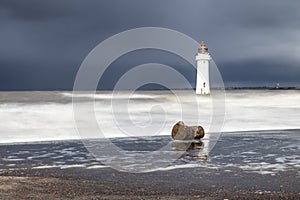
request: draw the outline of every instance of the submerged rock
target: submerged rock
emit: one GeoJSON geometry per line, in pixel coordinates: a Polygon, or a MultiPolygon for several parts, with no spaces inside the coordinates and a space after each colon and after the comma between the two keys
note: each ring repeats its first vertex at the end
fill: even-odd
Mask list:
{"type": "Polygon", "coordinates": [[[171,145],[174,150],[179,151],[187,151],[196,150],[194,151],[200,150],[198,151],[203,150],[204,146],[204,143],[201,141],[192,141],[194,142],[186,141],[181,141],[175,140],[174,142],[173,140],[171,145]]]}
{"type": "Polygon", "coordinates": [[[179,158],[189,158],[203,160],[208,160],[208,155],[204,149],[204,142],[200,141],[194,141],[196,140],[190,141],[185,141],[187,140],[182,141],[178,140],[174,140],[173,142],[172,140],[172,149],[175,151],[181,151],[182,153],[181,157],[179,158]]]}
{"type": "Polygon", "coordinates": [[[199,139],[203,138],[205,134],[202,126],[188,126],[183,123],[185,122],[179,121],[173,126],[172,133],[172,138],[175,140],[190,140],[199,139]]]}

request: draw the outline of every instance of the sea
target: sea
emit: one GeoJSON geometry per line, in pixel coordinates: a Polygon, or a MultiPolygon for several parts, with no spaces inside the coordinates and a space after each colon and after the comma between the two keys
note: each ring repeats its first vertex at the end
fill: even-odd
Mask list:
{"type": "Polygon", "coordinates": [[[62,169],[73,168],[100,169],[110,167],[120,171],[135,172],[146,172],[198,167],[229,170],[233,167],[251,173],[275,175],[285,171],[295,171],[298,177],[300,173],[300,90],[292,89],[279,90],[273,89],[231,89],[229,90],[216,90],[212,95],[202,96],[197,96],[193,92],[177,90],[171,91],[98,91],[94,93],[87,92],[57,91],[9,92],[0,92],[0,173],[8,170],[29,169],[42,169],[53,168],[62,169]],[[172,126],[179,121],[191,126],[200,125],[204,128],[206,135],[201,141],[173,141],[171,137],[172,126]]]}

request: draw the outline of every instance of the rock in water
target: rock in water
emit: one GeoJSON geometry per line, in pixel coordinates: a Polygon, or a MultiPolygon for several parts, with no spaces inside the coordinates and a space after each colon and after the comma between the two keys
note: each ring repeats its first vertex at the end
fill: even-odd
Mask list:
{"type": "Polygon", "coordinates": [[[175,140],[188,140],[199,139],[203,138],[205,134],[202,126],[188,126],[183,123],[185,122],[179,121],[173,126],[172,133],[172,138],[175,140]]]}
{"type": "Polygon", "coordinates": [[[181,141],[175,140],[171,142],[172,149],[173,149],[177,151],[195,151],[200,152],[204,147],[204,143],[200,141],[181,141]]]}

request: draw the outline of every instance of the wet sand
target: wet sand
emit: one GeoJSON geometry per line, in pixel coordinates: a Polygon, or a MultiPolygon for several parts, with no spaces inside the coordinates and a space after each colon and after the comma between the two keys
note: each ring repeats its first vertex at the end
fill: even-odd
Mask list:
{"type": "MultiPolygon", "coordinates": [[[[12,145],[0,145],[1,154],[0,171],[0,199],[300,199],[299,146],[299,130],[277,131],[253,132],[225,134],[221,137],[210,155],[208,161],[199,160],[189,157],[183,157],[165,169],[158,169],[152,172],[144,173],[134,173],[120,172],[95,161],[78,141],[70,141],[12,145]]],[[[140,148],[147,150],[145,145],[134,146],[130,143],[138,143],[132,139],[124,139],[114,141],[125,148],[132,149],[140,148]]],[[[169,137],[158,137],[146,142],[160,146],[170,139],[169,137]]],[[[123,164],[131,166],[130,162],[123,164]]]]}
{"type": "Polygon", "coordinates": [[[228,172],[223,170],[211,169],[207,170],[195,169],[178,169],[165,172],[154,172],[142,174],[132,174],[119,172],[109,168],[96,170],[74,169],[61,170],[55,169],[24,170],[10,171],[3,174],[0,178],[0,199],[300,199],[299,186],[299,179],[292,175],[296,172],[283,173],[275,177],[270,175],[262,175],[245,173],[242,171],[236,171],[228,172]]]}

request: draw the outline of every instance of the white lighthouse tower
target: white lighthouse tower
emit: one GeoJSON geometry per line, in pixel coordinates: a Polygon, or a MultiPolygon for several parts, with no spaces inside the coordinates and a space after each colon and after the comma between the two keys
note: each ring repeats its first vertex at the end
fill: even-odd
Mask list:
{"type": "Polygon", "coordinates": [[[206,46],[204,42],[202,42],[197,54],[196,55],[197,70],[196,85],[196,94],[205,95],[206,95],[210,94],[209,69],[210,62],[211,58],[208,52],[208,48],[206,46]]]}

